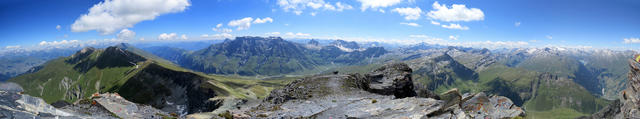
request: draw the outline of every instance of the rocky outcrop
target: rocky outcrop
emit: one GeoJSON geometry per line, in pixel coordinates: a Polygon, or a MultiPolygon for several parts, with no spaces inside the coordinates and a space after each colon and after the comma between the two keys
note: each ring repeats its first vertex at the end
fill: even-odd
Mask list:
{"type": "MultiPolygon", "coordinates": [[[[225,114],[238,118],[354,118],[486,118],[506,118],[520,116],[524,116],[524,111],[515,105],[507,98],[500,96],[487,96],[483,93],[473,95],[469,94],[462,95],[456,90],[444,95],[445,99],[424,98],[416,93],[411,78],[411,69],[405,64],[388,64],[367,74],[357,74],[341,75],[337,74],[329,75],[317,75],[294,81],[283,88],[274,90],[271,93],[265,100],[256,107],[231,110],[225,114]],[[466,112],[473,112],[473,114],[466,112]]],[[[428,95],[435,95],[430,91],[428,95]]],[[[420,94],[424,96],[428,94],[420,94]]]]}
{"type": "Polygon", "coordinates": [[[412,70],[407,64],[401,63],[396,63],[394,64],[388,64],[381,67],[368,74],[364,75],[368,83],[367,90],[374,93],[385,95],[393,95],[397,98],[411,97],[416,95],[414,91],[413,82],[411,76],[412,70]]]}
{"type": "Polygon", "coordinates": [[[628,87],[620,93],[620,98],[598,112],[588,117],[580,117],[583,118],[591,118],[595,119],[608,118],[617,118],[615,119],[624,118],[640,118],[640,63],[632,60],[628,60],[630,70],[628,74],[628,87]]]}
{"type": "Polygon", "coordinates": [[[66,103],[65,101],[59,101],[50,105],[40,98],[27,95],[21,93],[21,87],[17,85],[9,83],[0,83],[0,118],[13,118],[18,119],[37,118],[45,118],[84,119],[90,119],[94,118],[99,119],[115,119],[119,118],[134,119],[157,119],[174,117],[178,115],[165,112],[147,105],[142,105],[133,103],[121,97],[116,93],[99,94],[95,94],[89,99],[83,99],[78,101],[73,104],[66,103]],[[51,105],[56,105],[55,107],[51,105]]]}
{"type": "Polygon", "coordinates": [[[94,94],[94,98],[92,103],[95,102],[94,104],[102,107],[110,112],[114,114],[118,117],[128,119],[139,119],[146,118],[144,119],[155,118],[159,118],[163,116],[167,116],[171,114],[160,110],[147,105],[141,105],[128,101],[121,97],[116,93],[106,93],[104,94],[94,94]]]}

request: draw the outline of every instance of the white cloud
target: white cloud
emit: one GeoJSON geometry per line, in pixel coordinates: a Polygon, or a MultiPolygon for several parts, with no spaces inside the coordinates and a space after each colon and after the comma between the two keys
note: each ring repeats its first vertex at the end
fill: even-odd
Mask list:
{"type": "Polygon", "coordinates": [[[451,40],[458,40],[458,37],[460,36],[454,36],[450,35],[449,38],[451,40]]]}
{"type": "Polygon", "coordinates": [[[416,23],[411,22],[407,23],[406,22],[403,22],[399,24],[415,27],[420,27],[422,26],[416,23]]]}
{"type": "Polygon", "coordinates": [[[265,33],[265,35],[270,36],[278,36],[282,33],[278,32],[268,32],[270,33],[265,33]]]}
{"type": "Polygon", "coordinates": [[[221,24],[217,24],[215,28],[212,28],[213,31],[224,33],[229,33],[233,31],[232,29],[226,28],[222,28],[223,24],[219,23],[221,24]]]}
{"type": "Polygon", "coordinates": [[[640,38],[624,38],[624,43],[630,44],[633,43],[640,43],[640,38]]]}
{"type": "Polygon", "coordinates": [[[440,25],[440,23],[435,21],[431,21],[430,20],[431,24],[436,25],[440,25]]]}
{"type": "Polygon", "coordinates": [[[177,35],[176,33],[172,33],[166,34],[168,33],[163,33],[158,36],[158,40],[172,40],[176,39],[177,35]]]}
{"type": "Polygon", "coordinates": [[[267,22],[272,23],[273,21],[273,19],[269,17],[265,17],[267,18],[259,19],[261,18],[256,18],[255,21],[253,21],[254,24],[258,24],[267,23],[267,22]]]}
{"type": "Polygon", "coordinates": [[[187,38],[186,34],[181,34],[183,35],[179,36],[175,33],[163,33],[158,36],[158,40],[188,40],[188,36],[187,38]]]}
{"type": "Polygon", "coordinates": [[[332,11],[336,11],[340,12],[344,10],[354,9],[353,8],[352,6],[344,3],[338,2],[334,3],[336,4],[331,4],[330,2],[326,2],[323,0],[278,0],[278,6],[279,6],[286,12],[292,12],[298,15],[302,14],[307,8],[309,8],[316,11],[321,10],[332,11]]]}
{"type": "Polygon", "coordinates": [[[453,4],[450,9],[445,5],[444,4],[440,5],[437,1],[433,3],[433,7],[435,11],[429,11],[427,14],[428,17],[434,19],[447,22],[465,21],[467,22],[469,21],[484,20],[484,14],[481,9],[475,8],[468,8],[464,5],[460,4],[453,4]]]}
{"type": "Polygon", "coordinates": [[[392,10],[392,12],[396,12],[404,16],[406,20],[415,20],[419,19],[422,13],[422,10],[418,7],[412,8],[408,7],[406,8],[396,8],[392,10]]]}
{"type": "Polygon", "coordinates": [[[382,9],[378,9],[378,11],[382,13],[386,13],[386,11],[382,9]]]}
{"type": "Polygon", "coordinates": [[[60,24],[59,26],[58,24],[56,27],[57,30],[60,30],[61,28],[60,24]]]}
{"type": "Polygon", "coordinates": [[[136,33],[130,30],[126,29],[123,29],[116,35],[118,39],[125,40],[130,40],[134,38],[135,38],[136,33]]]}
{"type": "MultiPolygon", "coordinates": [[[[308,38],[312,35],[311,34],[298,32],[299,33],[288,32],[286,33],[281,37],[290,38],[308,38]]],[[[273,32],[269,34],[271,34],[271,36],[277,36],[281,33],[277,32],[273,32]]]]}
{"type": "Polygon", "coordinates": [[[133,27],[136,23],[147,20],[152,20],[163,14],[180,12],[185,10],[190,4],[189,0],[107,0],[94,5],[94,6],[89,9],[89,13],[81,15],[71,26],[71,30],[74,32],[87,32],[85,31],[95,30],[104,35],[113,33],[121,29],[126,28],[133,27]]]}
{"type": "Polygon", "coordinates": [[[6,46],[5,49],[17,49],[21,47],[20,45],[16,45],[12,46],[6,46]]]}
{"type": "Polygon", "coordinates": [[[521,22],[515,22],[514,25],[515,27],[519,27],[521,24],[521,22]]]}
{"type": "Polygon", "coordinates": [[[237,30],[241,30],[248,29],[251,25],[252,20],[253,22],[253,18],[249,17],[245,17],[245,18],[237,20],[233,20],[228,23],[228,26],[235,27],[237,27],[237,30]]]}
{"type": "Polygon", "coordinates": [[[389,7],[399,3],[403,1],[401,0],[358,0],[361,4],[361,11],[364,11],[369,8],[373,9],[389,7]]]}
{"type": "Polygon", "coordinates": [[[466,26],[463,26],[459,24],[450,23],[449,25],[440,25],[444,28],[453,29],[463,30],[467,30],[470,28],[466,26]]]}
{"type": "Polygon", "coordinates": [[[335,11],[340,11],[353,9],[354,8],[350,5],[341,3],[342,2],[336,2],[335,4],[336,8],[335,11]]]}
{"type": "Polygon", "coordinates": [[[218,34],[215,34],[211,35],[205,34],[201,35],[201,38],[206,39],[229,39],[233,38],[233,35],[232,35],[228,33],[222,33],[218,34]]]}
{"type": "Polygon", "coordinates": [[[312,16],[316,16],[317,13],[315,12],[313,12],[309,14],[312,16]]]}
{"type": "Polygon", "coordinates": [[[189,38],[185,35],[187,34],[182,34],[180,38],[182,40],[187,40],[189,38]]]}
{"type": "Polygon", "coordinates": [[[310,34],[306,33],[301,33],[299,32],[294,35],[299,36],[306,36],[304,37],[308,36],[312,36],[310,34]]]}
{"type": "MultiPolygon", "coordinates": [[[[245,30],[251,27],[252,23],[255,24],[270,23],[274,22],[273,21],[273,19],[269,17],[263,18],[258,18],[254,20],[252,17],[247,17],[237,20],[233,20],[228,23],[228,26],[232,27],[236,27],[238,31],[239,30],[245,30]]],[[[225,32],[223,28],[222,31],[222,32],[227,33],[229,32],[225,32]]],[[[215,29],[214,29],[214,31],[219,31],[215,29]]],[[[228,30],[226,30],[230,32],[232,31],[228,30]]],[[[219,26],[221,26],[220,23],[219,26]]]]}
{"type": "Polygon", "coordinates": [[[426,35],[409,35],[410,38],[425,39],[433,41],[438,41],[442,40],[442,39],[434,37],[433,37],[426,35]]]}
{"type": "Polygon", "coordinates": [[[550,40],[554,38],[550,35],[549,35],[544,36],[548,39],[550,39],[550,40]]]}
{"type": "Polygon", "coordinates": [[[39,46],[53,46],[68,45],[78,44],[80,42],[77,40],[63,40],[61,41],[51,41],[53,42],[41,41],[39,44],[39,46]]]}

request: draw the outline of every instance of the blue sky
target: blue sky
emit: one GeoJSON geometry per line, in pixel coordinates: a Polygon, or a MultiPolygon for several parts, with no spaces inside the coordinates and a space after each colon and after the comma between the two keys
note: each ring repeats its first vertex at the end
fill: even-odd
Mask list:
{"type": "Polygon", "coordinates": [[[62,1],[2,0],[0,4],[0,48],[8,49],[53,46],[57,45],[84,44],[99,42],[156,42],[217,39],[248,35],[257,36],[280,36],[286,38],[304,38],[341,39],[355,41],[372,41],[407,44],[422,42],[437,44],[495,48],[500,47],[544,47],[549,46],[606,48],[619,49],[640,48],[640,0],[584,0],[580,1],[562,0],[432,0],[347,0],[343,1],[327,0],[136,0],[66,0],[62,1]]]}

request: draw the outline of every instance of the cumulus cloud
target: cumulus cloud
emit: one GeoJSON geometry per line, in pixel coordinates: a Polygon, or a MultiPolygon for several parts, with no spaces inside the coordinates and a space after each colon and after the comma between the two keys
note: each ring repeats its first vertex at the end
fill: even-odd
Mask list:
{"type": "Polygon", "coordinates": [[[39,46],[53,46],[66,45],[70,45],[77,44],[80,42],[77,40],[64,40],[60,41],[51,41],[53,42],[41,41],[39,44],[39,46]]]}
{"type": "Polygon", "coordinates": [[[174,13],[183,11],[192,4],[187,0],[107,0],[94,5],[94,6],[89,9],[89,13],[81,15],[71,26],[71,30],[74,32],[84,32],[92,30],[95,30],[104,35],[113,33],[121,29],[132,27],[139,22],[147,20],[152,20],[161,15],[169,13],[174,13]]]}
{"type": "Polygon", "coordinates": [[[255,24],[270,23],[274,22],[273,21],[273,19],[269,17],[263,18],[258,18],[254,20],[252,17],[247,17],[237,20],[233,20],[228,23],[228,26],[235,27],[238,29],[236,30],[243,30],[247,29],[251,27],[252,23],[255,24]]]}
{"type": "Polygon", "coordinates": [[[443,4],[439,4],[437,1],[433,3],[433,8],[434,10],[428,12],[427,15],[430,18],[442,21],[449,22],[465,21],[466,22],[471,21],[475,21],[484,20],[484,15],[483,11],[477,8],[468,8],[464,5],[460,4],[453,4],[450,8],[443,4]]]}
{"type": "Polygon", "coordinates": [[[183,35],[179,36],[175,33],[163,33],[158,36],[158,40],[186,40],[189,38],[185,35],[187,34],[181,34],[183,35]]]}
{"type": "Polygon", "coordinates": [[[401,0],[358,0],[361,4],[361,11],[364,11],[369,8],[373,9],[389,7],[399,3],[403,1],[401,0]]]}
{"type": "Polygon", "coordinates": [[[168,33],[163,33],[159,35],[158,38],[160,40],[171,40],[176,39],[177,35],[176,33],[172,33],[166,34],[168,33]]]}
{"type": "Polygon", "coordinates": [[[415,27],[420,27],[422,26],[416,23],[411,22],[407,23],[408,22],[403,22],[399,24],[415,27]]]}
{"type": "Polygon", "coordinates": [[[453,29],[463,30],[467,30],[470,28],[466,26],[463,26],[459,24],[450,23],[449,25],[440,25],[444,28],[453,29]]]}
{"type": "Polygon", "coordinates": [[[57,25],[56,28],[58,31],[62,28],[61,27],[60,25],[57,25]]]}
{"type": "Polygon", "coordinates": [[[554,38],[550,35],[549,35],[544,36],[548,39],[550,39],[550,40],[554,38]]]}
{"type": "Polygon", "coordinates": [[[253,22],[254,24],[258,24],[267,23],[267,22],[272,23],[273,21],[273,19],[269,17],[265,17],[267,18],[259,19],[261,18],[256,18],[253,22]]]}
{"type": "Polygon", "coordinates": [[[422,10],[418,7],[412,8],[409,7],[405,8],[396,8],[391,11],[394,12],[395,12],[400,14],[404,16],[406,20],[415,20],[419,19],[422,13],[422,10]]]}
{"type": "Polygon", "coordinates": [[[514,25],[515,27],[519,27],[521,24],[521,22],[515,22],[514,25]]]}
{"type": "Polygon", "coordinates": [[[331,4],[330,2],[326,2],[323,0],[278,0],[278,6],[279,6],[286,12],[292,12],[296,14],[297,15],[299,15],[308,8],[312,10],[319,11],[317,10],[335,11],[342,12],[340,11],[352,9],[354,8],[351,5],[339,2],[334,3],[336,4],[331,4]]]}
{"type": "Polygon", "coordinates": [[[640,43],[640,38],[624,38],[623,41],[624,39],[624,43],[630,44],[635,43],[640,43]]]}
{"type": "Polygon", "coordinates": [[[125,40],[129,40],[134,39],[136,34],[134,34],[136,33],[132,31],[127,29],[124,29],[120,31],[116,36],[118,39],[125,40]]]}
{"type": "Polygon", "coordinates": [[[253,22],[253,18],[249,17],[245,17],[245,18],[237,20],[233,20],[228,23],[229,26],[233,27],[237,27],[237,30],[241,30],[248,29],[251,25],[252,20],[253,22]]]}
{"type": "Polygon", "coordinates": [[[233,31],[232,29],[227,28],[223,28],[222,29],[223,25],[222,23],[218,24],[217,23],[216,27],[212,28],[213,31],[224,33],[229,33],[233,31]]]}

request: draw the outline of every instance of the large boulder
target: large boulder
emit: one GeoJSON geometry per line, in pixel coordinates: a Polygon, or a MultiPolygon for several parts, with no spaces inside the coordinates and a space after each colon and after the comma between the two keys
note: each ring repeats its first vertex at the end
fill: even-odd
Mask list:
{"type": "Polygon", "coordinates": [[[377,69],[372,72],[364,75],[366,79],[369,82],[367,90],[374,93],[385,95],[393,95],[397,98],[411,97],[416,95],[415,91],[414,93],[413,81],[411,77],[412,70],[407,64],[401,63],[395,63],[391,64],[387,64],[377,69]]]}

